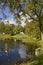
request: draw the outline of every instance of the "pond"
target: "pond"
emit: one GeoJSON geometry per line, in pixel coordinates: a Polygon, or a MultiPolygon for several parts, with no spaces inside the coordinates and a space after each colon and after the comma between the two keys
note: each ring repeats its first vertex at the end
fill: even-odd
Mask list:
{"type": "Polygon", "coordinates": [[[13,40],[6,40],[2,41],[1,39],[0,44],[0,65],[13,65],[17,62],[21,61],[21,62],[26,60],[26,56],[27,56],[26,52],[27,48],[20,40],[15,41],[13,40]]]}

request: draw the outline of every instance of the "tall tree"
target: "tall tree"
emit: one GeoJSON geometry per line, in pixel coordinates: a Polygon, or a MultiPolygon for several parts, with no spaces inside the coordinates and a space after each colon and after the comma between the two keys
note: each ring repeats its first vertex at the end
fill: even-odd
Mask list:
{"type": "Polygon", "coordinates": [[[43,13],[43,0],[28,0],[30,1],[27,0],[27,4],[25,6],[25,13],[29,15],[30,17],[30,19],[34,20],[39,23],[40,32],[40,36],[43,41],[42,27],[42,23],[43,19],[42,21],[43,13]]]}
{"type": "Polygon", "coordinates": [[[43,11],[43,0],[0,0],[0,3],[5,3],[2,5],[6,5],[10,8],[10,12],[11,10],[14,14],[14,15],[18,14],[16,15],[20,18],[19,14],[21,10],[22,11],[23,11],[24,14],[28,14],[28,16],[31,16],[29,18],[34,20],[38,22],[39,23],[40,33],[40,37],[43,41],[43,37],[41,36],[43,36],[42,31],[42,23],[43,11]]]}

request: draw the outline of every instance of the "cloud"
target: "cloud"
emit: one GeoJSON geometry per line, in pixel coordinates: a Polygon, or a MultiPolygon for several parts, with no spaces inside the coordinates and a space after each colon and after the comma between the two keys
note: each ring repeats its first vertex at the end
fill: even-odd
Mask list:
{"type": "Polygon", "coordinates": [[[12,18],[9,19],[9,24],[16,24],[16,21],[12,18]]]}

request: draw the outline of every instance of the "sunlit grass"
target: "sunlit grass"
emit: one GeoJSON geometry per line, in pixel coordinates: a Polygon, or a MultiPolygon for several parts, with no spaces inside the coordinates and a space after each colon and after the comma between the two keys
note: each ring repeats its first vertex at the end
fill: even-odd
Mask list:
{"type": "Polygon", "coordinates": [[[31,39],[32,40],[36,40],[36,38],[31,37],[25,34],[17,34],[13,36],[14,40],[15,38],[17,39],[26,40],[24,39],[29,40],[31,39]]]}
{"type": "Polygon", "coordinates": [[[12,36],[9,34],[0,34],[0,40],[5,39],[13,39],[22,40],[24,42],[28,44],[29,43],[39,43],[37,44],[41,45],[42,48],[43,46],[43,42],[41,41],[36,40],[36,38],[28,36],[27,34],[17,34],[12,36]]]}
{"type": "Polygon", "coordinates": [[[0,39],[5,39],[9,38],[10,40],[11,36],[10,34],[0,34],[0,39]]]}

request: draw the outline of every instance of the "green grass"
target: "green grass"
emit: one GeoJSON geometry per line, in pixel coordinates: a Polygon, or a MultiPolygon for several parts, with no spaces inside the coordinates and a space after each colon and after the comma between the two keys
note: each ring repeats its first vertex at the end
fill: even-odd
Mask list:
{"type": "Polygon", "coordinates": [[[25,34],[17,34],[11,37],[14,39],[18,39],[21,40],[25,43],[27,44],[30,43],[37,43],[39,41],[37,40],[36,39],[25,34]]]}
{"type": "Polygon", "coordinates": [[[11,36],[10,34],[0,34],[0,39],[5,39],[9,38],[10,40],[11,36]]]}
{"type": "Polygon", "coordinates": [[[20,39],[24,39],[29,38],[28,35],[24,34],[17,34],[13,36],[13,38],[20,39]]]}
{"type": "Polygon", "coordinates": [[[24,39],[28,40],[32,39],[30,40],[35,40],[35,38],[33,38],[25,34],[17,34],[12,36],[9,34],[0,34],[0,39],[6,38],[10,38],[13,37],[11,38],[16,39],[24,40],[24,39]]]}
{"type": "Polygon", "coordinates": [[[17,34],[13,36],[11,36],[15,39],[26,40],[31,40],[29,39],[33,40],[36,40],[36,38],[31,37],[25,34],[17,34]]]}
{"type": "Polygon", "coordinates": [[[9,34],[0,34],[0,40],[5,39],[13,39],[11,38],[21,40],[26,43],[28,44],[29,43],[36,43],[39,42],[37,43],[43,47],[43,42],[41,41],[36,40],[36,38],[31,37],[25,34],[17,34],[12,36],[9,34]]]}

